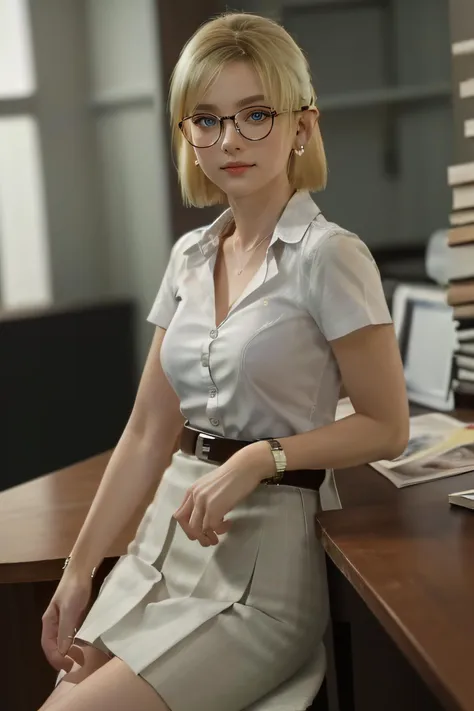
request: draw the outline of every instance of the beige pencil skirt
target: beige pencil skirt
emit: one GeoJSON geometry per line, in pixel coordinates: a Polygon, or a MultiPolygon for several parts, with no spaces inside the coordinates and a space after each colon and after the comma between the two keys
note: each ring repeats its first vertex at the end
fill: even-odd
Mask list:
{"type": "Polygon", "coordinates": [[[190,541],[171,515],[181,504],[188,486],[217,466],[178,451],[165,473],[155,496],[142,519],[135,538],[104,581],[96,600],[75,637],[118,656],[154,688],[172,711],[304,711],[317,693],[325,675],[325,655],[322,639],[328,620],[327,588],[323,550],[315,534],[314,519],[319,507],[319,493],[288,486],[260,486],[227,516],[232,523],[230,531],[222,536],[218,545],[205,548],[196,541],[190,541]]]}

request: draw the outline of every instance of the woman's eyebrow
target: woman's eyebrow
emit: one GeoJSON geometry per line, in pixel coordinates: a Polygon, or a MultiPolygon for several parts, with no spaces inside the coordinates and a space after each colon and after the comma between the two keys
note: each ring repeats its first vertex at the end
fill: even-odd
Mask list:
{"type": "MultiPolygon", "coordinates": [[[[257,94],[240,100],[235,103],[235,106],[239,108],[248,105],[252,102],[265,100],[265,96],[261,94],[257,94]]],[[[199,104],[195,107],[195,111],[207,110],[212,111],[216,111],[218,108],[215,104],[199,104]]]]}

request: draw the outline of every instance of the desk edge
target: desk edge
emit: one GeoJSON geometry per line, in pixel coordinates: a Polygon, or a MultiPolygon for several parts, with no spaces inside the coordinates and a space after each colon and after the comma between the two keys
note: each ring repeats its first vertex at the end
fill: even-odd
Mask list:
{"type": "Polygon", "coordinates": [[[458,697],[454,695],[452,687],[446,685],[444,679],[436,672],[436,667],[431,659],[406,628],[394,615],[376,592],[359,574],[356,569],[330,537],[322,524],[317,519],[317,525],[324,550],[337,568],[346,579],[377,619],[385,631],[432,691],[447,708],[457,711],[467,708],[458,697]]]}

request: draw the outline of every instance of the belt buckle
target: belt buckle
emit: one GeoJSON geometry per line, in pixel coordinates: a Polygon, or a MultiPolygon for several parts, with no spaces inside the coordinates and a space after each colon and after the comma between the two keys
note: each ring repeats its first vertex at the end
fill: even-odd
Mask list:
{"type": "Polygon", "coordinates": [[[196,443],[195,454],[196,457],[204,461],[209,461],[210,447],[210,442],[206,442],[205,440],[213,440],[217,439],[214,436],[200,432],[197,437],[196,443]]]}

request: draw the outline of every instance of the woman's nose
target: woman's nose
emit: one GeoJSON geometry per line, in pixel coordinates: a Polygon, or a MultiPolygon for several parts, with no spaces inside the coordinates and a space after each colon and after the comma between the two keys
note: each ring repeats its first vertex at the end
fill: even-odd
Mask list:
{"type": "Polygon", "coordinates": [[[236,147],[243,140],[241,136],[237,130],[232,120],[227,119],[223,122],[222,137],[222,148],[228,148],[232,146],[236,147]]]}

